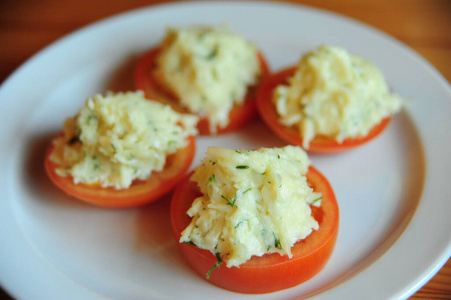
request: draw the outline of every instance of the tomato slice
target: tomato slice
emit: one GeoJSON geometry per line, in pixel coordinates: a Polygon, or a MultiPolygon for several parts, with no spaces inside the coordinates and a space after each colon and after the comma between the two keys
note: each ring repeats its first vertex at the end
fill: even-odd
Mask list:
{"type": "Polygon", "coordinates": [[[339,215],[338,205],[333,191],[327,179],[314,167],[310,167],[307,176],[310,186],[316,191],[322,193],[322,202],[320,207],[311,206],[313,215],[319,224],[319,230],[312,232],[307,238],[296,243],[292,249],[293,256],[290,260],[287,256],[281,256],[277,253],[267,254],[260,257],[253,257],[248,261],[238,267],[228,268],[224,263],[212,272],[210,278],[206,280],[206,274],[218,260],[210,251],[200,249],[193,245],[178,242],[182,232],[192,220],[186,213],[194,199],[201,195],[196,183],[190,180],[188,175],[178,186],[173,196],[171,207],[171,220],[177,244],[183,256],[194,271],[207,281],[222,288],[236,292],[253,294],[260,293],[267,293],[289,288],[297,285],[308,280],[322,270],[331,256],[338,233],[339,215]]]}
{"type": "MultiPolygon", "coordinates": [[[[287,79],[294,74],[296,67],[289,67],[278,72],[270,76],[262,83],[258,92],[257,101],[257,108],[261,117],[270,129],[280,137],[287,142],[294,145],[302,146],[302,140],[296,127],[287,127],[279,122],[279,117],[272,99],[273,91],[278,85],[287,83],[287,79]]],[[[332,138],[325,136],[316,136],[310,143],[308,152],[317,153],[334,153],[344,151],[361,145],[368,142],[378,136],[387,127],[391,120],[391,116],[383,119],[380,123],[374,126],[366,136],[355,138],[347,138],[341,144],[332,138]]]]}
{"type": "Polygon", "coordinates": [[[172,190],[175,186],[184,176],[189,169],[195,154],[195,137],[193,136],[188,138],[189,143],[186,147],[167,157],[167,161],[163,170],[159,172],[153,172],[147,180],[135,180],[128,189],[122,189],[118,190],[111,187],[103,188],[97,185],[77,184],[74,183],[72,177],[62,177],[56,174],[55,170],[59,166],[49,159],[54,147],[52,142],[46,154],[45,163],[45,168],[48,175],[51,180],[55,185],[68,194],[86,202],[99,206],[113,208],[127,208],[140,206],[157,200],[164,195],[172,190]]]}
{"type": "MultiPolygon", "coordinates": [[[[159,101],[165,104],[169,104],[177,111],[183,113],[189,113],[169,91],[165,90],[159,79],[152,76],[152,72],[156,67],[156,61],[161,48],[155,47],[146,52],[139,58],[135,69],[134,78],[135,88],[144,91],[147,98],[159,101]]],[[[243,103],[234,107],[229,114],[229,124],[223,128],[217,128],[216,134],[221,134],[234,131],[242,127],[253,119],[257,114],[256,106],[255,102],[258,85],[248,89],[247,95],[243,103]]],[[[205,118],[201,118],[198,124],[198,130],[201,135],[211,135],[209,127],[209,121],[205,118]]],[[[262,71],[260,82],[269,74],[269,67],[263,55],[259,52],[259,59],[262,71]]]]}

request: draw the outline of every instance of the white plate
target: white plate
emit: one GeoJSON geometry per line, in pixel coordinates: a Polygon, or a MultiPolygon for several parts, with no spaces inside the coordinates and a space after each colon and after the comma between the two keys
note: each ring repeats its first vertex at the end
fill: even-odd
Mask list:
{"type": "MultiPolygon", "coordinates": [[[[232,296],[240,298],[276,299],[313,296],[323,299],[372,299],[405,298],[419,288],[446,262],[451,253],[450,217],[451,140],[449,136],[451,129],[451,94],[449,85],[432,67],[414,52],[393,39],[369,27],[339,16],[306,7],[272,3],[192,2],[152,7],[123,14],[97,23],[70,35],[37,54],[13,74],[0,88],[0,165],[2,169],[0,176],[0,228],[2,245],[0,249],[1,284],[14,296],[21,299],[96,299],[207,298],[226,299],[232,296]],[[168,198],[141,209],[121,210],[106,210],[87,205],[66,196],[50,183],[43,172],[43,155],[50,138],[61,128],[65,118],[74,114],[88,96],[110,89],[129,89],[129,75],[135,56],[159,42],[167,26],[224,23],[257,44],[267,57],[273,70],[295,63],[302,53],[324,43],[340,45],[352,52],[375,62],[383,71],[394,91],[413,100],[408,108],[396,117],[386,132],[374,141],[353,151],[337,155],[312,157],[313,163],[326,174],[335,189],[341,209],[341,221],[336,249],[328,265],[317,277],[297,287],[276,293],[257,296],[235,294],[210,285],[193,273],[180,257],[173,239],[168,218],[168,198]]],[[[279,146],[284,144],[257,121],[241,132],[213,138],[200,138],[194,165],[198,164],[208,145],[221,145],[233,148],[279,146]]]]}

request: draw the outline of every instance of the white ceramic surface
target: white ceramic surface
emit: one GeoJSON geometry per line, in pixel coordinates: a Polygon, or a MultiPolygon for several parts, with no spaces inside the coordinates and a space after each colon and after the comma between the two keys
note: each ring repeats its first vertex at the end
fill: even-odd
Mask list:
{"type": "MultiPolygon", "coordinates": [[[[451,140],[448,135],[451,130],[451,88],[442,76],[418,55],[395,40],[367,26],[340,16],[306,7],[266,2],[191,2],[152,7],[130,12],[101,21],[76,32],[44,49],[16,71],[0,88],[0,189],[1,193],[0,210],[0,277],[2,286],[18,299],[211,299],[230,299],[277,299],[313,296],[322,299],[374,299],[405,298],[419,288],[444,264],[451,254],[450,216],[451,140]],[[312,155],[312,161],[329,179],[335,190],[340,206],[341,220],[335,252],[325,269],[313,279],[294,288],[275,293],[255,296],[231,293],[209,284],[193,273],[180,257],[173,239],[168,218],[169,198],[143,208],[124,210],[106,210],[84,204],[65,195],[50,183],[43,172],[43,156],[50,138],[59,131],[65,118],[74,114],[87,97],[99,92],[130,89],[130,72],[137,55],[158,43],[167,26],[183,26],[195,24],[225,24],[258,45],[269,61],[273,70],[295,63],[302,53],[324,43],[340,45],[352,52],[375,62],[382,70],[393,89],[412,100],[407,109],[395,117],[388,130],[375,140],[353,151],[329,156],[312,155]]],[[[269,147],[284,145],[260,121],[256,121],[240,132],[211,138],[199,137],[197,154],[193,165],[197,165],[209,145],[243,148],[269,147]]]]}

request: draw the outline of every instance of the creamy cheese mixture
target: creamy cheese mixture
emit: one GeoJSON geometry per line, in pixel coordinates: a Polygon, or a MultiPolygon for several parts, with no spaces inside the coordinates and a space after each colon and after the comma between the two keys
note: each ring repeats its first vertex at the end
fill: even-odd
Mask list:
{"type": "Polygon", "coordinates": [[[50,159],[58,165],[57,174],[61,176],[72,176],[75,183],[98,184],[105,188],[111,186],[117,189],[128,188],[135,179],[146,180],[153,171],[161,171],[165,164],[166,156],[176,152],[187,145],[187,137],[197,133],[195,126],[197,122],[197,117],[189,115],[182,115],[172,110],[170,106],[166,106],[154,101],[145,100],[142,92],[129,92],[127,93],[109,94],[105,96],[97,95],[87,100],[85,105],[75,117],[68,118],[65,122],[63,135],[54,141],[55,149],[50,159]]]}
{"type": "Polygon", "coordinates": [[[405,101],[390,91],[381,72],[374,64],[359,57],[350,54],[345,50],[339,47],[329,46],[322,46],[302,56],[295,73],[288,81],[288,85],[280,85],[274,90],[273,98],[281,123],[287,126],[296,126],[303,141],[303,147],[307,150],[311,140],[318,135],[323,135],[331,137],[340,142],[347,138],[364,136],[383,119],[399,111],[405,101]]]}
{"type": "Polygon", "coordinates": [[[309,163],[307,155],[300,147],[288,146],[282,148],[264,148],[254,151],[242,151],[213,147],[208,148],[203,164],[197,167],[191,179],[197,183],[203,195],[195,200],[187,213],[193,219],[183,232],[180,241],[194,244],[198,247],[222,256],[228,267],[238,266],[252,257],[274,252],[291,257],[291,247],[298,241],[307,237],[312,231],[318,229],[318,223],[311,215],[310,203],[320,204],[321,194],[315,192],[308,186],[305,175],[308,169],[309,163]]]}
{"type": "Polygon", "coordinates": [[[231,32],[224,28],[191,27],[184,29],[168,29],[167,34],[161,45],[161,51],[157,60],[157,67],[154,74],[178,99],[188,110],[208,119],[210,124],[210,131],[214,133],[217,127],[224,128],[228,123],[228,115],[234,105],[243,103],[248,87],[256,83],[261,71],[256,47],[245,41],[242,37],[231,32]]]}

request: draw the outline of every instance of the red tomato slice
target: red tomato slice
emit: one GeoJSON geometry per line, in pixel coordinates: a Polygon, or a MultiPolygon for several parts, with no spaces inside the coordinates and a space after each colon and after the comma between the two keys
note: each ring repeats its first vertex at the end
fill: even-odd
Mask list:
{"type": "Polygon", "coordinates": [[[189,137],[189,143],[186,147],[167,157],[167,161],[163,170],[159,172],[153,172],[148,180],[135,180],[129,188],[117,190],[111,187],[103,188],[97,185],[77,184],[74,183],[72,177],[62,177],[56,174],[55,170],[58,166],[49,159],[54,147],[52,142],[46,154],[45,163],[45,168],[48,175],[52,182],[61,189],[68,194],[86,202],[99,206],[113,208],[127,208],[140,206],[157,200],[164,195],[172,190],[175,186],[184,176],[190,167],[195,153],[195,137],[189,137]]]}
{"type": "Polygon", "coordinates": [[[192,220],[186,213],[194,199],[201,195],[196,183],[190,180],[188,175],[178,186],[173,196],[171,207],[171,221],[178,246],[183,256],[194,271],[207,281],[225,289],[242,293],[267,293],[289,288],[297,285],[308,280],[322,270],[331,256],[338,233],[339,215],[338,205],[333,191],[327,179],[314,167],[310,167],[307,176],[308,182],[313,189],[323,195],[322,202],[320,207],[311,206],[313,215],[319,224],[319,230],[313,232],[305,239],[296,243],[291,250],[294,257],[290,259],[286,256],[281,256],[277,253],[267,254],[260,257],[253,257],[238,268],[234,267],[229,268],[224,264],[212,271],[210,278],[206,279],[206,274],[214,265],[217,261],[216,257],[209,251],[200,249],[193,245],[178,242],[182,232],[192,220]]]}
{"type": "MultiPolygon", "coordinates": [[[[262,83],[258,92],[257,101],[257,108],[261,117],[270,129],[280,137],[290,144],[302,146],[302,140],[296,127],[287,127],[279,122],[279,116],[272,101],[272,96],[274,88],[279,85],[287,83],[287,79],[294,74],[296,67],[290,67],[270,76],[262,83]]],[[[332,138],[325,136],[316,136],[310,143],[308,152],[321,153],[334,153],[344,151],[358,146],[368,142],[380,134],[388,125],[390,123],[391,117],[387,117],[371,129],[369,133],[365,137],[351,138],[347,138],[341,144],[332,138]]]]}
{"type": "MultiPolygon", "coordinates": [[[[135,70],[134,78],[135,88],[144,91],[146,97],[150,99],[156,100],[166,104],[169,104],[176,110],[183,113],[189,113],[186,108],[183,108],[175,97],[168,91],[164,89],[158,78],[152,76],[152,72],[156,67],[156,62],[160,49],[157,47],[151,49],[139,58],[135,70]]],[[[218,128],[216,134],[221,134],[234,131],[240,128],[252,120],[257,114],[256,106],[255,102],[256,98],[257,86],[249,88],[247,95],[243,104],[234,107],[229,114],[229,124],[224,128],[218,128]]],[[[201,135],[210,135],[209,123],[206,118],[201,118],[198,124],[198,130],[201,135]]],[[[259,59],[262,70],[261,81],[269,74],[269,67],[263,55],[259,52],[259,59]]]]}

